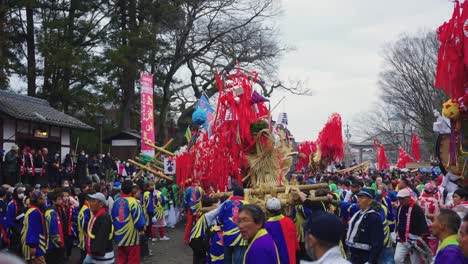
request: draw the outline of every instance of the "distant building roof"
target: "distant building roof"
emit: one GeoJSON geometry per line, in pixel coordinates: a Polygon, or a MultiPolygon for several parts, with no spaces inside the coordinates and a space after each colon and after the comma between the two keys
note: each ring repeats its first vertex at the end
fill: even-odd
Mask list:
{"type": "Polygon", "coordinates": [[[94,128],[86,124],[75,118],[57,110],[51,107],[47,100],[42,99],[0,90],[0,112],[17,119],[52,125],[71,128],[87,130],[93,130],[94,128]]]}
{"type": "Polygon", "coordinates": [[[111,140],[122,139],[135,139],[140,140],[141,138],[141,136],[138,131],[130,130],[131,131],[126,130],[128,131],[122,131],[103,140],[104,143],[110,144],[113,141],[111,140]]]}

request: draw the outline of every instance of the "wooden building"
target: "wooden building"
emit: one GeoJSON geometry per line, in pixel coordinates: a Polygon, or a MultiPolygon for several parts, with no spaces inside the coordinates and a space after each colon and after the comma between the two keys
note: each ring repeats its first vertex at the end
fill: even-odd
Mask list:
{"type": "Polygon", "coordinates": [[[112,156],[117,158],[120,160],[125,161],[130,158],[133,158],[138,155],[140,151],[141,141],[141,135],[136,131],[121,131],[121,132],[110,137],[105,139],[104,143],[111,145],[111,150],[110,152],[112,156]]]}
{"type": "Polygon", "coordinates": [[[0,147],[7,152],[15,144],[19,146],[20,150],[24,147],[28,146],[33,149],[48,148],[51,154],[59,151],[62,161],[71,149],[71,133],[73,129],[86,130],[93,130],[94,128],[69,115],[52,108],[49,103],[45,100],[28,96],[0,90],[0,147]]]}

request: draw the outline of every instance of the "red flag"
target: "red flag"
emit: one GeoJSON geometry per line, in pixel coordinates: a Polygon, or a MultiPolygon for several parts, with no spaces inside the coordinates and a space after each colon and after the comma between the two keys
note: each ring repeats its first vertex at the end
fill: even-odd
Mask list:
{"type": "Polygon", "coordinates": [[[399,158],[396,167],[399,168],[405,168],[407,163],[410,162],[414,162],[414,159],[408,154],[406,152],[402,147],[399,147],[399,158]]]}
{"type": "Polygon", "coordinates": [[[420,149],[420,141],[419,136],[418,138],[416,134],[413,134],[412,141],[412,153],[417,162],[420,162],[421,158],[420,149]]]}
{"type": "Polygon", "coordinates": [[[388,168],[389,167],[387,162],[387,158],[385,152],[385,148],[383,144],[380,146],[378,157],[378,166],[377,166],[379,170],[383,170],[388,168]]]}

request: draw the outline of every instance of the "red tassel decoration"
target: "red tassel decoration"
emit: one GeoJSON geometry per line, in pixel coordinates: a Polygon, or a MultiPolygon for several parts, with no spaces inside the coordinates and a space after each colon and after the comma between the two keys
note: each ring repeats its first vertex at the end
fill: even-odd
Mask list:
{"type": "Polygon", "coordinates": [[[412,153],[417,162],[420,162],[421,158],[420,149],[420,141],[419,136],[418,138],[416,134],[413,134],[412,141],[412,153]]]}
{"type": "Polygon", "coordinates": [[[399,147],[399,158],[396,167],[399,168],[405,168],[407,163],[410,162],[414,162],[414,159],[408,154],[406,152],[402,147],[399,147]]]}
{"type": "Polygon", "coordinates": [[[341,116],[337,113],[333,113],[324,127],[320,133],[316,142],[319,146],[322,154],[322,159],[326,158],[328,162],[335,161],[340,161],[343,159],[344,153],[342,125],[341,116]]]}
{"type": "Polygon", "coordinates": [[[386,153],[385,152],[385,148],[383,144],[381,144],[380,147],[378,157],[378,169],[380,170],[384,170],[388,168],[389,168],[387,161],[386,153]]]}

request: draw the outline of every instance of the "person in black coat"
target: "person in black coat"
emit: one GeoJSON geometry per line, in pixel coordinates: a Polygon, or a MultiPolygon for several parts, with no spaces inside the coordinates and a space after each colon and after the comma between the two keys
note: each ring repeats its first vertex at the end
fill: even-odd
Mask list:
{"type": "Polygon", "coordinates": [[[350,254],[350,262],[354,264],[374,263],[378,263],[379,257],[383,249],[384,235],[384,230],[380,214],[371,207],[375,198],[375,194],[373,190],[369,188],[362,188],[357,194],[358,199],[357,203],[360,209],[360,211],[354,214],[350,220],[346,237],[346,243],[349,248],[350,254]]]}

